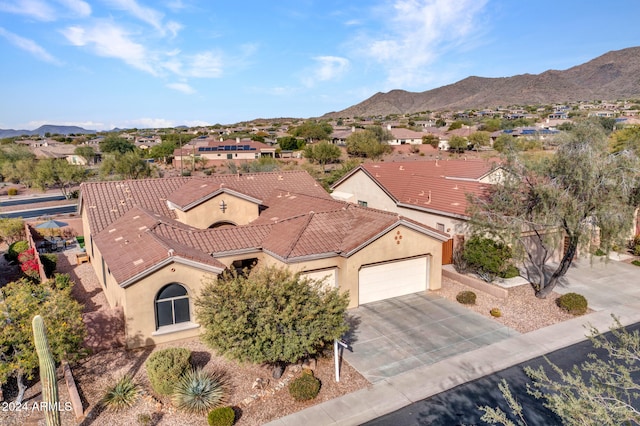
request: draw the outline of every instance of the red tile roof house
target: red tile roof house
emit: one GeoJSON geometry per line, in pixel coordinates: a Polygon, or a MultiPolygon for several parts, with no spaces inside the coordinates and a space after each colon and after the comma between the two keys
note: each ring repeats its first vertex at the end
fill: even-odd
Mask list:
{"type": "MultiPolygon", "coordinates": [[[[331,187],[333,198],[398,214],[414,220],[454,236],[467,234],[466,225],[469,219],[467,212],[467,193],[481,195],[486,186],[501,179],[503,169],[483,160],[454,160],[446,160],[364,163],[346,175],[331,187]]],[[[448,241],[445,246],[444,264],[450,264],[454,241],[448,241]]]]}
{"type": "Polygon", "coordinates": [[[263,156],[275,157],[275,148],[263,143],[245,139],[236,138],[236,139],[207,138],[205,139],[195,139],[182,147],[174,150],[174,164],[177,169],[184,167],[192,167],[193,158],[201,158],[206,160],[205,167],[222,164],[231,161],[238,161],[240,162],[253,161],[263,156]]]}
{"type": "Polygon", "coordinates": [[[403,294],[440,288],[442,244],[450,235],[398,215],[334,200],[307,172],[293,171],[238,175],[215,175],[203,178],[178,177],[174,178],[85,183],[81,185],[80,211],[82,218],[87,252],[110,305],[123,307],[126,341],[129,348],[153,345],[197,336],[200,332],[194,313],[193,302],[207,276],[214,278],[228,268],[240,268],[255,264],[284,266],[315,279],[326,278],[326,284],[350,293],[350,307],[403,294]]]}

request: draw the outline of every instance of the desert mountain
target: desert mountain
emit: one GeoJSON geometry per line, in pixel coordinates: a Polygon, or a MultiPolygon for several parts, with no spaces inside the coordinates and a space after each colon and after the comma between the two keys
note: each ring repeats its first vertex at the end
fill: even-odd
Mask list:
{"type": "Polygon", "coordinates": [[[472,76],[450,85],[419,93],[400,90],[393,90],[387,93],[379,93],[360,103],[341,111],[328,113],[323,117],[330,118],[415,113],[430,110],[443,110],[495,108],[501,106],[547,104],[577,101],[612,100],[640,98],[640,46],[607,53],[586,63],[564,70],[549,70],[539,74],[526,74],[500,78],[487,78],[472,76]]]}
{"type": "Polygon", "coordinates": [[[0,129],[0,138],[14,137],[24,135],[34,136],[36,135],[43,136],[47,133],[54,135],[55,134],[61,135],[80,134],[95,134],[96,130],[87,130],[83,128],[75,126],[51,125],[43,125],[36,129],[32,130],[22,130],[4,129],[0,129]]]}

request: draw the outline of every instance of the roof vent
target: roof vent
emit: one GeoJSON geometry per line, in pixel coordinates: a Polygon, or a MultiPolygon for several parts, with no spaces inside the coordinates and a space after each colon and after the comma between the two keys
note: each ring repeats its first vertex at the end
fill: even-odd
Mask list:
{"type": "Polygon", "coordinates": [[[401,165],[399,168],[400,171],[404,170],[404,167],[401,165]]]}
{"type": "Polygon", "coordinates": [[[175,253],[174,249],[169,249],[167,253],[168,255],[168,257],[173,257],[175,253]]]}
{"type": "Polygon", "coordinates": [[[428,192],[428,197],[427,201],[424,202],[424,204],[430,204],[431,202],[431,191],[428,192]]]}

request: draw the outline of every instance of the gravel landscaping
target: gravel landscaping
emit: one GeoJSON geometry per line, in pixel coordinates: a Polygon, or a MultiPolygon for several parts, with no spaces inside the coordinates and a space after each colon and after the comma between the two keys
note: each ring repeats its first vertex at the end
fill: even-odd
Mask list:
{"type": "MultiPolygon", "coordinates": [[[[153,396],[144,367],[144,362],[153,351],[170,346],[183,347],[191,349],[193,363],[212,371],[222,372],[227,381],[228,404],[235,407],[239,416],[238,425],[258,425],[318,403],[367,387],[369,383],[346,362],[342,362],[341,381],[336,383],[334,377],[334,366],[331,354],[318,360],[315,374],[323,383],[317,399],[309,402],[295,402],[288,392],[287,384],[300,373],[301,366],[289,366],[282,377],[277,380],[272,378],[270,366],[240,364],[217,355],[206,347],[197,339],[134,351],[126,351],[122,346],[122,333],[112,331],[107,336],[100,332],[89,333],[88,345],[95,353],[72,367],[83,403],[85,418],[81,423],[76,422],[71,411],[62,411],[63,424],[100,425],[133,425],[137,424],[176,425],[208,424],[204,415],[189,415],[175,410],[168,398],[153,396]],[[120,412],[105,410],[99,403],[106,389],[125,374],[131,374],[143,390],[141,396],[132,408],[120,412]]],[[[572,318],[555,305],[556,294],[552,294],[546,299],[537,299],[529,285],[508,288],[508,298],[502,299],[474,290],[477,296],[476,303],[466,307],[518,331],[524,333],[572,318]],[[497,307],[502,315],[496,318],[488,312],[497,307]]],[[[85,305],[85,320],[89,321],[98,314],[106,316],[100,320],[122,331],[121,313],[110,309],[89,262],[77,266],[75,259],[76,247],[71,247],[59,255],[58,271],[69,273],[76,283],[73,295],[85,305]]],[[[0,412],[0,424],[7,425],[44,424],[43,416],[38,411],[24,410],[19,412],[0,412]]],[[[443,276],[443,287],[435,293],[453,301],[459,292],[471,288],[443,276]]],[[[25,398],[29,406],[40,400],[39,384],[35,381],[28,390],[25,398]]],[[[69,401],[67,390],[61,377],[60,386],[60,401],[69,401]]],[[[6,400],[11,401],[15,396],[15,388],[7,385],[5,393],[6,400]]],[[[2,263],[2,272],[16,272],[2,263]]],[[[97,327],[93,322],[89,327],[97,327]]]]}

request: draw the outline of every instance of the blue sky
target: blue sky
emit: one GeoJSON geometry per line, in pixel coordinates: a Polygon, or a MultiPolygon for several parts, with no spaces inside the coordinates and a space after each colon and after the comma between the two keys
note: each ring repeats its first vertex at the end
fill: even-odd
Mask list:
{"type": "Polygon", "coordinates": [[[500,77],[570,68],[613,50],[640,45],[637,20],[640,15],[640,1],[552,0],[523,1],[507,0],[279,0],[269,1],[215,0],[0,0],[0,75],[2,99],[0,103],[0,128],[33,129],[43,124],[78,125],[88,129],[107,130],[115,127],[138,128],[229,124],[259,118],[292,117],[313,117],[352,106],[379,92],[399,89],[420,92],[458,81],[468,76],[500,77]]]}

